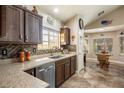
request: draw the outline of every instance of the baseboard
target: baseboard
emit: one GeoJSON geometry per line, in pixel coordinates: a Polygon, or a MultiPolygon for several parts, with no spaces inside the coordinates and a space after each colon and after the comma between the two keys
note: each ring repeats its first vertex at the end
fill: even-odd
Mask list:
{"type": "Polygon", "coordinates": [[[79,70],[75,70],[77,71],[74,73],[79,74],[83,69],[84,71],[84,67],[79,70]]]}
{"type": "MultiPolygon", "coordinates": [[[[110,63],[115,63],[124,64],[124,62],[116,60],[110,60],[110,63]]],[[[87,60],[93,60],[94,62],[98,62],[96,58],[87,58],[87,60]]]]}

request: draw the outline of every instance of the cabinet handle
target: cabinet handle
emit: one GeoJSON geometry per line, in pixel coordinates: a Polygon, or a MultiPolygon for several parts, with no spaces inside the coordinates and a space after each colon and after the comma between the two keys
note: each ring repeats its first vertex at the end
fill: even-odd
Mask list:
{"type": "Polygon", "coordinates": [[[54,67],[55,66],[49,66],[48,68],[50,69],[54,67]]]}
{"type": "Polygon", "coordinates": [[[44,70],[47,71],[45,72],[52,70],[50,69],[54,68],[54,66],[50,66],[44,70]]]}

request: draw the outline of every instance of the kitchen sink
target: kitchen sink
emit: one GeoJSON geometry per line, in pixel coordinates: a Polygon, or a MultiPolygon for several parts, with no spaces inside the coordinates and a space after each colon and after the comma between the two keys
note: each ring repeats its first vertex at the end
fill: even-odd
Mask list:
{"type": "Polygon", "coordinates": [[[49,58],[55,59],[63,57],[62,55],[52,55],[54,56],[49,56],[49,58]]]}

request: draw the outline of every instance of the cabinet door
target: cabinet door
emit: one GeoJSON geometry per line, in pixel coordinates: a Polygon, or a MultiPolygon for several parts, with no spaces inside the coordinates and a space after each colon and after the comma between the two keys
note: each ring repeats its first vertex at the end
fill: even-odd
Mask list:
{"type": "Polygon", "coordinates": [[[56,87],[57,87],[64,82],[64,65],[62,64],[58,65],[56,67],[56,87]]]}
{"type": "Polygon", "coordinates": [[[0,6],[0,41],[7,41],[7,37],[6,24],[6,7],[4,6],[0,6]]]}
{"type": "Polygon", "coordinates": [[[36,17],[35,22],[35,32],[36,30],[35,36],[38,36],[36,37],[35,38],[35,42],[40,43],[42,43],[42,18],[40,17],[36,17]]]}
{"type": "Polygon", "coordinates": [[[68,28],[61,28],[60,35],[60,41],[61,45],[69,45],[70,43],[70,29],[68,28]]]}
{"type": "Polygon", "coordinates": [[[66,44],[69,45],[70,43],[70,29],[69,28],[65,28],[65,36],[66,44]]]}
{"type": "Polygon", "coordinates": [[[71,74],[70,73],[70,59],[66,60],[67,62],[65,64],[65,79],[68,79],[69,78],[71,74]]]}
{"type": "Polygon", "coordinates": [[[1,30],[0,41],[8,41],[19,42],[23,42],[24,40],[24,36],[23,38],[24,32],[24,11],[20,9],[13,6],[0,6],[0,10],[1,14],[0,19],[1,23],[0,24],[1,25],[0,28],[1,30]]]}
{"type": "Polygon", "coordinates": [[[76,56],[72,57],[71,58],[71,75],[73,75],[75,73],[76,69],[76,56]]]}
{"type": "Polygon", "coordinates": [[[33,13],[26,12],[25,15],[25,20],[26,24],[25,22],[26,27],[25,30],[25,42],[30,43],[39,43],[41,39],[40,34],[41,36],[41,29],[42,23],[41,25],[42,21],[41,23],[42,20],[37,16],[32,14],[33,13]]]}

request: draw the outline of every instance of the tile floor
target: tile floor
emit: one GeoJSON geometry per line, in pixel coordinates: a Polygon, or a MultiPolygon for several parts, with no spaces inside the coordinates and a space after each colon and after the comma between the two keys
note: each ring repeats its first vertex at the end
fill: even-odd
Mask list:
{"type": "Polygon", "coordinates": [[[95,65],[98,63],[94,62],[87,62],[87,64],[86,71],[80,71],[82,72],[78,75],[76,74],[74,75],[61,85],[60,88],[124,88],[124,65],[120,64],[113,64],[111,63],[109,67],[109,70],[108,71],[102,70],[98,67],[95,65]]]}

